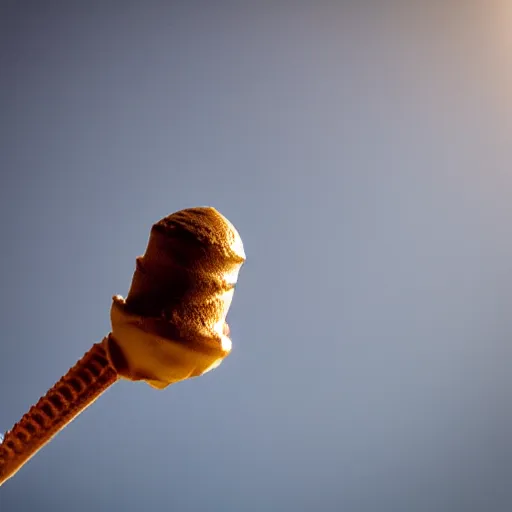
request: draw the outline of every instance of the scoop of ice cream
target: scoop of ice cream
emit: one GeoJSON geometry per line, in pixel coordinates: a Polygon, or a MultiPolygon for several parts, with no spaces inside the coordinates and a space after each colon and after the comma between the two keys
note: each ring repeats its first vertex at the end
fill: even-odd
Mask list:
{"type": "Polygon", "coordinates": [[[232,224],[213,207],[200,207],[178,211],[153,225],[145,254],[137,259],[133,281],[126,300],[119,296],[114,297],[111,312],[112,332],[108,339],[107,348],[111,362],[121,376],[131,380],[144,380],[154,387],[163,388],[174,382],[202,374],[218,365],[232,351],[228,327],[225,320],[233,295],[240,268],[246,259],[241,238],[232,224]]]}

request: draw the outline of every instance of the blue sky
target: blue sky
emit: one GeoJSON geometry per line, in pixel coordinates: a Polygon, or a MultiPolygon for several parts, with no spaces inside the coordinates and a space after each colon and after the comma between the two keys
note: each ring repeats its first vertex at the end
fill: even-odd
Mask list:
{"type": "Polygon", "coordinates": [[[234,350],[221,367],[205,376],[158,391],[143,384],[119,382],[0,489],[0,511],[178,510],[247,511],[503,511],[512,508],[512,379],[510,369],[512,326],[512,245],[510,232],[512,182],[511,13],[505,2],[432,2],[422,8],[393,2],[185,2],[3,2],[0,11],[0,112],[0,222],[1,252],[0,431],[6,431],[94,343],[108,333],[111,295],[127,293],[137,256],[144,251],[151,224],[174,210],[197,205],[212,205],[229,218],[241,233],[247,255],[229,315],[234,350]]]}

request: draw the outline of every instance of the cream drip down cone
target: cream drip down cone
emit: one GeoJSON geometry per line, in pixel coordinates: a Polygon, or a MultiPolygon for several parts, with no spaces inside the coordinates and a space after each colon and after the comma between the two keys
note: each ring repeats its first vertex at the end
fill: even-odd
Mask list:
{"type": "Polygon", "coordinates": [[[132,284],[126,299],[114,296],[111,311],[112,332],[100,343],[94,345],[23,417],[6,435],[0,446],[0,485],[12,476],[40,449],[115,382],[120,379],[143,380],[153,387],[161,389],[181,380],[201,375],[218,366],[232,349],[226,317],[232,298],[239,270],[246,258],[239,234],[229,221],[213,208],[201,207],[179,211],[163,219],[152,227],[147,249],[144,255],[138,258],[132,284]]]}

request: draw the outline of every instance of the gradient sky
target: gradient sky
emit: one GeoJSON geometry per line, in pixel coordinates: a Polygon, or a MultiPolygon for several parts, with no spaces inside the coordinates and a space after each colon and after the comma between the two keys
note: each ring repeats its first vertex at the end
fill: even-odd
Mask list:
{"type": "Polygon", "coordinates": [[[507,1],[455,2],[378,2],[180,1],[3,1],[0,5],[0,281],[0,430],[5,431],[93,344],[108,332],[111,295],[127,293],[137,256],[144,252],[151,224],[175,210],[196,205],[214,205],[240,229],[247,255],[229,317],[235,350],[221,367],[208,375],[158,391],[140,383],[119,382],[0,489],[0,512],[65,511],[146,511],[505,512],[512,509],[512,235],[512,9],[507,1]]]}

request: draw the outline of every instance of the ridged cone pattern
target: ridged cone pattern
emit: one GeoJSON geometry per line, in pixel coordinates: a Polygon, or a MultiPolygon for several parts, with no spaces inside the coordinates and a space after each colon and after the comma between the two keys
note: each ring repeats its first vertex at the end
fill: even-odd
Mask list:
{"type": "Polygon", "coordinates": [[[15,474],[28,460],[96,399],[109,387],[119,379],[116,371],[110,364],[104,346],[106,339],[95,345],[20,419],[6,435],[0,446],[0,485],[15,474]]]}

